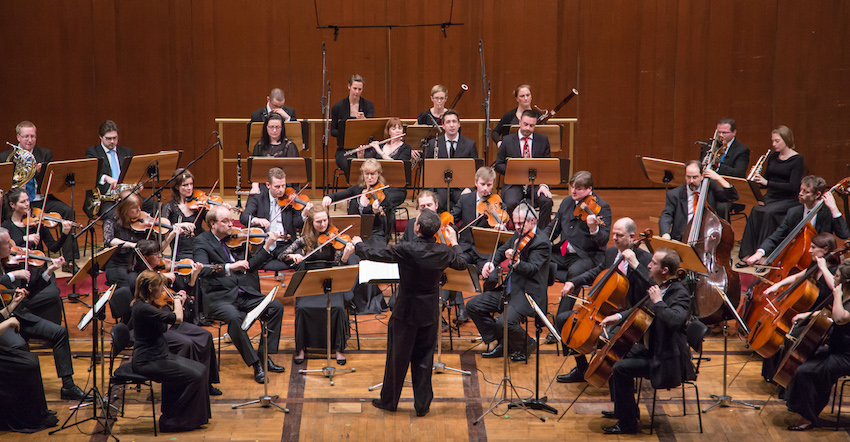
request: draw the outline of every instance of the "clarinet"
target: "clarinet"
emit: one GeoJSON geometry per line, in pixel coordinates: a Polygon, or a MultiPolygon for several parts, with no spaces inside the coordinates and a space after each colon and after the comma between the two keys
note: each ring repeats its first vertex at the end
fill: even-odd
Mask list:
{"type": "Polygon", "coordinates": [[[236,208],[242,208],[241,194],[241,153],[237,153],[237,162],[236,173],[237,181],[236,186],[237,204],[236,208]]]}

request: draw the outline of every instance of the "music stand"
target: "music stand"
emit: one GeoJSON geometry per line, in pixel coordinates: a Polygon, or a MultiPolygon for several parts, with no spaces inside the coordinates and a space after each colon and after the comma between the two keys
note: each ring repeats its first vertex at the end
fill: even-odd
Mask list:
{"type": "MultiPolygon", "coordinates": [[[[524,406],[532,409],[546,411],[554,414],[558,414],[558,410],[547,404],[548,397],[545,396],[541,398],[539,395],[540,367],[540,345],[538,345],[536,351],[536,356],[535,397],[532,399],[522,399],[524,406]]],[[[547,318],[545,313],[541,310],[536,302],[526,293],[525,295],[529,303],[533,308],[536,313],[537,317],[540,321],[536,321],[536,340],[539,341],[541,329],[540,322],[556,337],[558,342],[562,340],[560,335],[555,328],[547,318]]],[[[520,407],[518,404],[509,404],[508,409],[520,407]]]]}
{"type": "Polygon", "coordinates": [[[481,254],[490,255],[502,244],[508,241],[515,232],[488,228],[474,227],[474,225],[471,229],[476,250],[481,254]]]}
{"type": "Polygon", "coordinates": [[[326,366],[319,370],[299,370],[299,374],[320,373],[329,378],[330,386],[334,385],[333,377],[336,371],[345,372],[355,372],[356,368],[338,369],[331,365],[331,293],[338,292],[343,292],[351,289],[357,281],[359,266],[353,265],[305,271],[297,271],[292,277],[283,297],[299,297],[325,294],[327,299],[326,307],[327,315],[327,361],[326,366]]]}
{"type": "MultiPolygon", "coordinates": [[[[447,268],[444,272],[444,278],[440,279],[441,290],[481,293],[481,288],[475,265],[469,265],[467,269],[463,270],[458,270],[447,268]]],[[[438,336],[437,345],[437,359],[433,364],[433,371],[437,373],[441,373],[447,370],[453,371],[465,375],[471,375],[471,372],[459,369],[448,367],[441,361],[442,347],[442,330],[438,327],[437,332],[438,336]]],[[[437,310],[440,317],[441,311],[444,306],[444,302],[440,296],[438,296],[437,310]]],[[[451,336],[451,327],[449,327],[450,338],[451,336]]]]}
{"type": "Polygon", "coordinates": [[[384,140],[384,129],[389,118],[372,118],[360,119],[352,118],[344,121],[344,149],[349,150],[354,149],[364,144],[368,144],[372,140],[384,140]]]}
{"type": "MultiPolygon", "coordinates": [[[[279,286],[275,286],[259,305],[249,312],[241,325],[241,329],[245,331],[249,330],[253,324],[266,309],[270,303],[275,297],[279,286]]],[[[232,405],[232,410],[244,406],[254,404],[260,404],[263,408],[268,408],[273,405],[286,413],[290,413],[288,409],[274,402],[280,395],[269,396],[268,389],[269,375],[264,376],[264,395],[255,400],[244,403],[232,405]]],[[[265,355],[263,363],[265,373],[268,373],[268,330],[265,321],[260,320],[264,346],[262,355],[265,355]]]]}
{"type": "Polygon", "coordinates": [[[535,182],[540,181],[551,185],[563,183],[562,165],[561,164],[563,159],[555,158],[508,158],[506,168],[504,179],[504,184],[515,185],[530,185],[532,197],[531,200],[533,209],[535,207],[535,182]]]}
{"type": "Polygon", "coordinates": [[[312,181],[311,170],[311,159],[307,158],[287,158],[265,157],[252,157],[248,157],[248,169],[251,182],[266,182],[268,179],[268,172],[271,168],[278,167],[284,171],[288,183],[303,183],[312,181]]]}
{"type": "Polygon", "coordinates": [[[721,176],[735,187],[738,192],[739,200],[735,202],[747,206],[753,206],[764,205],[764,196],[758,183],[747,180],[739,177],[721,176]]]}
{"type": "MultiPolygon", "coordinates": [[[[297,146],[299,150],[307,150],[307,145],[309,137],[309,126],[306,120],[294,121],[283,122],[283,136],[291,141],[297,146]]],[[[253,148],[262,136],[262,129],[265,122],[251,122],[249,133],[249,138],[247,148],[249,154],[253,154],[253,148]]]]}
{"type": "MultiPolygon", "coordinates": [[[[415,143],[410,142],[412,150],[420,151],[420,162],[423,158],[430,139],[434,139],[444,132],[441,127],[429,125],[407,125],[405,128],[406,140],[418,140],[419,147],[414,147],[415,143]]],[[[424,181],[417,180],[417,184],[421,184],[424,189],[424,181]]],[[[420,166],[420,172],[422,163],[417,161],[417,162],[420,166]]],[[[421,173],[417,176],[424,179],[421,173]]]]}
{"type": "Polygon", "coordinates": [[[667,189],[672,186],[676,187],[685,183],[685,177],[684,173],[685,167],[684,163],[656,158],[644,157],[637,155],[637,159],[646,178],[653,183],[664,184],[667,189]]]}
{"type": "MultiPolygon", "coordinates": [[[[102,339],[102,329],[97,315],[92,315],[92,350],[91,354],[92,378],[92,388],[86,392],[61,427],[48,433],[51,435],[64,429],[79,425],[90,420],[95,420],[102,425],[104,432],[118,441],[118,438],[113,435],[109,421],[109,417],[104,403],[104,399],[97,386],[97,371],[95,367],[97,360],[97,345],[98,331],[100,330],[102,339]],[[90,394],[93,398],[93,402],[97,405],[93,409],[93,413],[91,417],[78,421],[71,425],[66,425],[79,410],[85,400],[90,394]],[[98,408],[102,413],[102,417],[98,417],[98,408]]],[[[93,306],[99,305],[99,295],[97,287],[97,277],[101,269],[119,246],[113,246],[96,254],[69,280],[68,284],[75,284],[87,276],[91,276],[93,306]]],[[[103,372],[100,377],[104,377],[103,372]]]]}
{"type": "Polygon", "coordinates": [[[433,159],[426,159],[422,161],[423,178],[424,182],[423,187],[428,188],[436,188],[445,187],[447,192],[447,206],[449,211],[451,211],[451,188],[475,188],[476,160],[471,158],[433,159]]]}
{"type": "Polygon", "coordinates": [[[707,275],[708,271],[692,245],[682,242],[674,240],[668,240],[658,236],[653,236],[652,241],[654,249],[663,248],[671,249],[676,251],[680,257],[681,261],[680,266],[681,269],[688,270],[707,275]]]}
{"type": "Polygon", "coordinates": [[[15,163],[0,163],[0,188],[8,189],[12,187],[13,182],[13,178],[15,167],[15,163]]]}
{"type": "MultiPolygon", "coordinates": [[[[563,130],[563,126],[559,124],[550,123],[552,124],[536,125],[533,132],[541,134],[548,138],[550,145],[550,152],[557,152],[561,151],[561,142],[563,130]]],[[[516,133],[520,127],[519,125],[511,125],[509,129],[509,133],[516,133]]]]}
{"type": "MultiPolygon", "coordinates": [[[[409,161],[395,160],[382,160],[377,160],[382,168],[382,175],[384,179],[390,187],[405,187],[409,186],[411,177],[411,167],[409,161]]],[[[352,177],[352,182],[358,182],[360,175],[360,168],[366,159],[353,159],[351,162],[351,171],[357,170],[357,178],[352,177]]]]}
{"type": "Polygon", "coordinates": [[[370,214],[363,215],[348,215],[332,216],[330,217],[331,223],[335,226],[352,226],[347,233],[350,237],[359,236],[364,239],[366,239],[370,237],[374,220],[374,215],[370,214]]]}

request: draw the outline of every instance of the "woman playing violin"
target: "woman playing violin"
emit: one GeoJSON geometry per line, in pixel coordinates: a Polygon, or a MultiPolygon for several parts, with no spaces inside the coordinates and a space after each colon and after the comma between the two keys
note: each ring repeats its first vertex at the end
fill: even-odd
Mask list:
{"type": "MultiPolygon", "coordinates": [[[[300,264],[308,270],[338,266],[347,263],[355,248],[349,239],[335,240],[325,246],[305,259],[305,255],[313,251],[321,244],[319,240],[325,237],[331,225],[327,209],[321,206],[313,206],[307,213],[302,235],[277,256],[279,260],[290,262],[293,266],[300,264]],[[334,243],[340,243],[338,248],[334,243]]],[[[304,363],[306,347],[321,348],[326,347],[326,295],[316,295],[297,298],[295,304],[295,351],[294,360],[296,364],[304,363]]],[[[337,364],[344,365],[346,361],[344,351],[349,333],[348,319],[344,307],[344,293],[333,293],[331,297],[331,344],[336,353],[337,364]]]]}
{"type": "Polygon", "coordinates": [[[174,311],[162,307],[157,301],[162,297],[166,279],[162,274],[147,270],[140,274],[136,282],[135,299],[132,306],[132,320],[134,324],[135,340],[131,362],[134,371],[155,381],[163,383],[162,402],[162,414],[159,422],[161,431],[165,432],[188,431],[199,428],[208,422],[211,415],[210,410],[208,368],[202,363],[170,352],[168,342],[164,336],[170,325],[180,325],[183,321],[183,310],[182,305],[186,298],[185,292],[181,292],[174,296],[174,311]]]}
{"type": "Polygon", "coordinates": [[[367,159],[361,166],[358,184],[350,187],[348,189],[325,196],[321,202],[324,207],[330,206],[333,202],[344,199],[359,196],[350,200],[348,206],[348,214],[353,215],[374,214],[375,218],[373,226],[371,241],[378,241],[386,244],[386,236],[389,230],[390,226],[386,215],[392,214],[388,199],[382,192],[387,189],[376,192],[371,191],[387,185],[382,175],[382,166],[376,159],[367,159]]]}
{"type": "Polygon", "coordinates": [[[206,209],[202,207],[197,210],[193,210],[189,207],[194,193],[194,175],[186,169],[177,169],[174,173],[174,177],[172,189],[172,199],[164,204],[162,210],[162,217],[167,219],[172,225],[183,222],[193,224],[193,230],[184,229],[179,236],[177,256],[178,259],[192,258],[193,251],[194,236],[205,232],[202,221],[206,213],[206,209]]]}
{"type": "MultiPolygon", "coordinates": [[[[65,250],[65,245],[68,240],[68,235],[73,225],[73,221],[63,220],[60,225],[59,236],[55,238],[50,230],[44,227],[38,229],[38,216],[30,217],[30,203],[29,198],[23,188],[12,188],[3,196],[4,206],[9,209],[9,218],[3,221],[2,226],[8,229],[11,236],[17,245],[24,247],[26,238],[26,244],[32,250],[44,251],[45,247],[51,252],[57,252],[61,249],[65,250]],[[30,220],[30,225],[28,230],[25,220],[30,220]]],[[[70,255],[65,259],[70,261],[70,255]]]]}
{"type": "MultiPolygon", "coordinates": [[[[833,386],[840,377],[850,375],[850,313],[848,303],[850,296],[850,260],[845,259],[838,267],[834,275],[825,275],[827,280],[832,280],[834,287],[832,291],[831,315],[833,324],[828,346],[820,349],[800,366],[792,378],[786,394],[788,410],[800,415],[801,419],[797,424],[787,427],[793,431],[802,431],[810,429],[820,424],[819,415],[828,402],[833,386]]],[[[823,314],[819,312],[807,312],[795,316],[794,321],[799,322],[814,314],[823,314]]]]}

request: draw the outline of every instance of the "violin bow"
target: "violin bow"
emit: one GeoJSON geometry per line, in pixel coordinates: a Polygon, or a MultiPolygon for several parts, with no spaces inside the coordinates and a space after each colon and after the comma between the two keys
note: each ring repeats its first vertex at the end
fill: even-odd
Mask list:
{"type": "Polygon", "coordinates": [[[42,208],[39,218],[36,235],[40,235],[40,231],[41,225],[43,221],[45,213],[47,199],[50,192],[50,188],[52,183],[53,172],[52,169],[49,175],[47,186],[43,201],[42,208]]]}
{"type": "Polygon", "coordinates": [[[384,187],[382,187],[378,188],[377,185],[374,189],[360,193],[354,196],[349,197],[333,202],[328,206],[330,206],[342,203],[343,202],[349,201],[353,199],[358,198],[361,196],[371,194],[384,189],[384,187]]]}
{"type": "Polygon", "coordinates": [[[246,234],[245,255],[245,259],[247,262],[248,256],[248,251],[250,247],[250,242],[251,224],[253,219],[253,215],[249,215],[248,225],[246,229],[246,234]]]}
{"type": "MultiPolygon", "coordinates": [[[[178,248],[180,234],[176,235],[175,234],[174,246],[173,244],[172,254],[171,267],[170,272],[173,273],[175,268],[176,262],[176,256],[178,248]]],[[[183,216],[184,215],[180,214],[178,219],[178,223],[182,222],[183,216]]]]}

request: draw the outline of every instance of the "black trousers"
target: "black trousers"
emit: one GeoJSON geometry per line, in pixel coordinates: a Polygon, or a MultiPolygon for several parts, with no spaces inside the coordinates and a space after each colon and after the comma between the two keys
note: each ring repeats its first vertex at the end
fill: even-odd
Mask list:
{"type": "Polygon", "coordinates": [[[406,324],[400,319],[391,316],[388,326],[387,356],[382,388],[380,398],[382,407],[388,410],[396,410],[403,386],[405,377],[409,365],[411,373],[414,392],[414,407],[417,412],[427,411],[433,398],[432,384],[431,380],[433,364],[433,357],[440,323],[436,321],[429,325],[421,326],[406,324]]]}
{"type": "MultiPolygon", "coordinates": [[[[250,297],[241,293],[233,304],[222,303],[216,306],[211,306],[210,317],[215,319],[224,321],[228,326],[228,333],[246,365],[251,366],[261,361],[258,354],[264,347],[265,337],[261,335],[258,351],[254,349],[246,331],[242,330],[241,325],[248,312],[258,305],[264,299],[260,297],[250,297]]],[[[280,334],[283,312],[283,306],[278,300],[273,300],[259,318],[266,323],[269,336],[268,349],[268,354],[277,354],[280,340],[280,334]]]]}
{"type": "Polygon", "coordinates": [[[16,349],[28,351],[27,340],[35,338],[48,341],[53,346],[53,356],[57,374],[60,378],[74,374],[73,368],[68,333],[66,328],[39,317],[29,312],[15,312],[20,324],[20,334],[14,333],[3,333],[0,337],[0,345],[16,349]]]}
{"type": "Polygon", "coordinates": [[[507,352],[524,351],[526,344],[531,338],[523,328],[520,322],[526,317],[508,305],[507,312],[495,319],[494,314],[502,309],[501,291],[488,291],[475,296],[467,304],[467,313],[475,324],[484,342],[488,344],[494,341],[502,342],[503,336],[503,326],[507,318],[508,335],[507,352]]]}
{"type": "MultiPolygon", "coordinates": [[[[441,212],[449,210],[448,205],[448,190],[444,187],[442,188],[431,189],[438,195],[438,211],[441,212]]],[[[451,188],[451,199],[452,207],[456,206],[464,188],[451,188]]]]}
{"type": "MultiPolygon", "coordinates": [[[[3,411],[0,415],[0,431],[9,431],[33,433],[58,424],[58,419],[48,412],[38,358],[37,356],[24,350],[0,346],[0,403],[0,407],[3,411]]],[[[8,329],[3,335],[16,334],[13,329],[8,329]]]]}
{"type": "Polygon", "coordinates": [[[613,365],[613,375],[609,383],[615,407],[614,412],[618,419],[625,425],[629,426],[637,424],[639,417],[639,409],[635,397],[634,379],[639,377],[648,378],[651,373],[651,363],[650,359],[643,357],[630,357],[631,353],[627,357],[617,362],[613,365]]]}
{"type": "Polygon", "coordinates": [[[539,220],[538,225],[541,229],[546,227],[550,222],[553,204],[552,199],[544,196],[536,194],[540,186],[534,185],[534,191],[535,195],[532,194],[530,185],[526,190],[523,186],[517,185],[513,185],[506,189],[502,188],[501,197],[509,214],[512,215],[514,209],[524,198],[534,202],[534,207],[539,215],[539,220]]]}
{"type": "MultiPolygon", "coordinates": [[[[556,271],[556,279],[564,281],[569,281],[587,271],[593,268],[596,264],[591,259],[581,259],[576,253],[567,253],[567,255],[561,255],[560,250],[554,250],[558,247],[553,246],[553,250],[551,256],[551,261],[557,266],[556,271]]],[[[570,297],[561,297],[557,313],[559,315],[571,311],[575,303],[575,299],[570,297]]]]}
{"type": "Polygon", "coordinates": [[[787,407],[789,411],[800,414],[803,418],[816,423],[820,413],[827,404],[829,400],[832,387],[840,377],[850,375],[850,354],[830,354],[827,348],[822,348],[799,367],[788,386],[786,394],[787,407]]]}
{"type": "MultiPolygon", "coordinates": [[[[568,348],[565,342],[570,338],[570,330],[579,325],[577,323],[573,326],[573,316],[574,310],[568,310],[558,314],[555,318],[555,327],[562,335],[563,340],[561,344],[565,356],[568,352],[568,348]],[[565,331],[564,326],[568,324],[570,325],[565,331]]],[[[582,354],[575,355],[576,367],[579,371],[583,371],[587,369],[588,365],[588,361],[586,356],[582,354]]]]}

